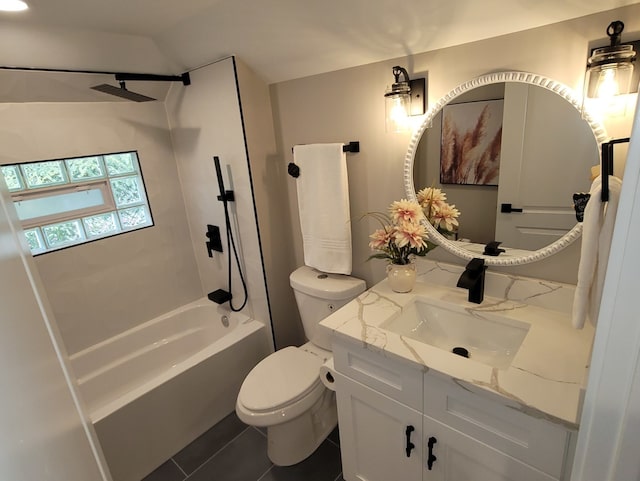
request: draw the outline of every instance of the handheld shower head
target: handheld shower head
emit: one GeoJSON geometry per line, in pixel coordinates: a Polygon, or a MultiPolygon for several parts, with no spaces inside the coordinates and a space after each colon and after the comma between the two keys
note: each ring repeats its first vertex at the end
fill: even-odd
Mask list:
{"type": "Polygon", "coordinates": [[[224,181],[222,175],[219,157],[214,155],[214,159],[213,157],[216,172],[217,180],[219,188],[220,195],[218,199],[226,203],[225,194],[224,181]]]}
{"type": "Polygon", "coordinates": [[[227,202],[236,200],[235,199],[233,190],[225,191],[224,183],[221,170],[220,161],[218,156],[214,156],[214,161],[217,178],[220,194],[216,199],[221,200],[226,207],[227,202]]]}

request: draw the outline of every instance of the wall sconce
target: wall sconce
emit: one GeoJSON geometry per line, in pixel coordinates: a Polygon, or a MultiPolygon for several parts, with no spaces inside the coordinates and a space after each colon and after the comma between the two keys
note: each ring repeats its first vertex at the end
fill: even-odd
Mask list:
{"type": "Polygon", "coordinates": [[[392,70],[395,80],[391,87],[386,90],[385,97],[385,110],[386,122],[385,124],[387,132],[400,132],[408,130],[410,127],[409,116],[422,115],[425,113],[425,78],[410,80],[407,70],[398,66],[394,66],[392,70]],[[404,76],[404,80],[400,81],[400,76],[404,76]]]}
{"type": "Polygon", "coordinates": [[[637,77],[632,83],[634,69],[633,63],[636,59],[636,52],[633,45],[638,46],[640,42],[634,42],[626,44],[621,44],[621,35],[625,24],[621,21],[614,21],[607,28],[607,34],[610,38],[610,46],[594,49],[587,62],[587,68],[585,78],[584,96],[590,98],[610,98],[617,95],[622,95],[637,91],[638,83],[637,77]]]}

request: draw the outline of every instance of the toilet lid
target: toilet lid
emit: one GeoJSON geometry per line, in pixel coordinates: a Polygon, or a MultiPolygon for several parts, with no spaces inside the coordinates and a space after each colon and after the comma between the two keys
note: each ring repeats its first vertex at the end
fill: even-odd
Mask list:
{"type": "Polygon", "coordinates": [[[323,362],[319,357],[297,348],[289,346],[270,355],[255,366],[245,379],[239,393],[239,401],[249,410],[258,412],[271,411],[285,405],[290,404],[303,397],[319,383],[319,370],[323,362]]]}

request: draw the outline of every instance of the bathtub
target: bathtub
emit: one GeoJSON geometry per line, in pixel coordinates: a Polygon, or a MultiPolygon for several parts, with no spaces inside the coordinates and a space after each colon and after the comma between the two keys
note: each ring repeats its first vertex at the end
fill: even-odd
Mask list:
{"type": "Polygon", "coordinates": [[[92,421],[114,481],[138,481],[234,410],[235,402],[241,383],[252,368],[271,351],[267,328],[261,323],[217,305],[205,298],[191,303],[70,356],[70,361],[86,408],[92,421]]]}

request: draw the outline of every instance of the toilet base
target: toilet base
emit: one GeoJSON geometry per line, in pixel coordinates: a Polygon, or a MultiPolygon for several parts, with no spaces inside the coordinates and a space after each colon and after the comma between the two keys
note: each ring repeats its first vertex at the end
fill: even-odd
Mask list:
{"type": "Polygon", "coordinates": [[[289,466],[301,462],[315,451],[337,425],[337,410],[334,392],[327,389],[312,407],[301,415],[287,422],[267,427],[267,434],[268,447],[267,452],[269,459],[277,466],[289,466]]]}

